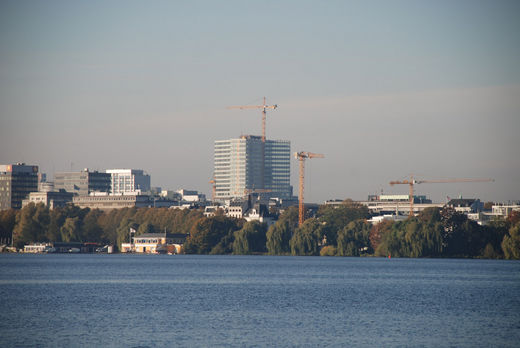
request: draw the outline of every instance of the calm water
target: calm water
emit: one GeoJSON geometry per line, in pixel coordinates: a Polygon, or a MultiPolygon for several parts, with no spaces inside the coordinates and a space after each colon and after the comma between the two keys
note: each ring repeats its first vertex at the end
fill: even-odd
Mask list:
{"type": "Polygon", "coordinates": [[[2,346],[118,346],[130,347],[163,346],[247,346],[428,347],[520,347],[520,262],[476,260],[465,260],[289,257],[94,255],[10,255],[2,254],[0,259],[0,341],[2,346]]]}

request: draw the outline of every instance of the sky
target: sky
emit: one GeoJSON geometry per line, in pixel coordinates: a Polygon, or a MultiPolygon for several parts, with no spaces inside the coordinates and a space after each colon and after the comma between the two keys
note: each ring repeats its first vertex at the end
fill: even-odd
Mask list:
{"type": "MultiPolygon", "coordinates": [[[[416,193],[440,202],[449,197],[479,198],[483,201],[520,201],[520,2],[503,0],[317,1],[50,1],[1,0],[0,5],[0,164],[23,162],[36,165],[52,179],[54,172],[68,170],[126,168],[145,169],[151,176],[152,185],[167,189],[192,188],[210,195],[214,141],[248,134],[261,135],[261,113],[256,110],[229,110],[229,105],[258,105],[265,95],[268,103],[279,105],[267,115],[267,139],[291,140],[291,150],[324,153],[326,158],[306,161],[305,201],[320,203],[328,199],[365,199],[369,193],[408,194],[407,185],[389,186],[391,180],[404,180],[412,174],[419,180],[459,178],[494,178],[490,183],[415,184],[416,193]]],[[[291,182],[297,194],[298,166],[292,159],[291,182]]]]}

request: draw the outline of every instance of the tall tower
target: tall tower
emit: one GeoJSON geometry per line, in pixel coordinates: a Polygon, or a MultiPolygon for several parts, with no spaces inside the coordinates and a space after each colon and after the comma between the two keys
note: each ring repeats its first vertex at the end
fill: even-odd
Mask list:
{"type": "Polygon", "coordinates": [[[239,138],[215,141],[214,156],[214,179],[216,199],[221,200],[245,197],[246,191],[256,189],[269,190],[269,196],[287,198],[292,195],[292,188],[290,184],[290,142],[279,140],[267,140],[263,142],[261,136],[244,135],[239,138]]]}

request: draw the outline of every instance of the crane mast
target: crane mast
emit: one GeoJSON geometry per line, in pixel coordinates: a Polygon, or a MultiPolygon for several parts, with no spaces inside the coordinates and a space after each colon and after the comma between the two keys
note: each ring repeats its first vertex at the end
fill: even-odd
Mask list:
{"type": "Polygon", "coordinates": [[[277,108],[278,107],[275,103],[275,105],[267,105],[266,103],[266,99],[264,96],[263,101],[263,105],[245,105],[233,106],[229,106],[228,109],[261,109],[262,111],[262,142],[266,143],[265,142],[266,136],[266,123],[267,109],[271,109],[273,110],[277,108]]]}
{"type": "Polygon", "coordinates": [[[214,202],[216,197],[216,180],[215,175],[214,175],[209,182],[212,186],[212,202],[214,202]]]}
{"type": "Polygon", "coordinates": [[[319,154],[307,152],[297,152],[294,154],[295,158],[299,161],[299,227],[303,224],[305,218],[304,203],[304,169],[305,165],[304,164],[306,159],[317,158],[324,158],[324,154],[319,154]]]}
{"type": "Polygon", "coordinates": [[[413,217],[414,211],[414,184],[431,183],[447,183],[470,182],[493,182],[494,180],[489,178],[479,179],[469,179],[465,178],[453,179],[428,180],[415,180],[413,176],[414,175],[410,175],[410,180],[394,181],[390,181],[390,186],[401,184],[409,185],[410,212],[409,215],[413,217]]]}
{"type": "Polygon", "coordinates": [[[266,105],[266,97],[263,97],[263,105],[249,105],[229,106],[228,109],[242,109],[240,110],[249,109],[262,109],[262,135],[261,139],[262,143],[262,154],[263,164],[261,168],[261,188],[264,189],[265,184],[264,179],[265,181],[265,152],[266,130],[266,121],[267,109],[271,109],[273,110],[277,108],[277,105],[266,105]]]}

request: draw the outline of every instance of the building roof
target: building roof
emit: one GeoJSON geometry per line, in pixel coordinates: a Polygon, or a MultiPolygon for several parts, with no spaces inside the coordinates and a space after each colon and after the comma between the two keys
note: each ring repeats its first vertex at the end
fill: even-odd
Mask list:
{"type": "Polygon", "coordinates": [[[182,238],[187,236],[187,234],[183,234],[159,233],[144,233],[146,234],[136,235],[135,238],[178,238],[182,238]]]}
{"type": "Polygon", "coordinates": [[[457,207],[470,207],[475,203],[476,199],[451,199],[447,204],[448,206],[457,207]]]}

